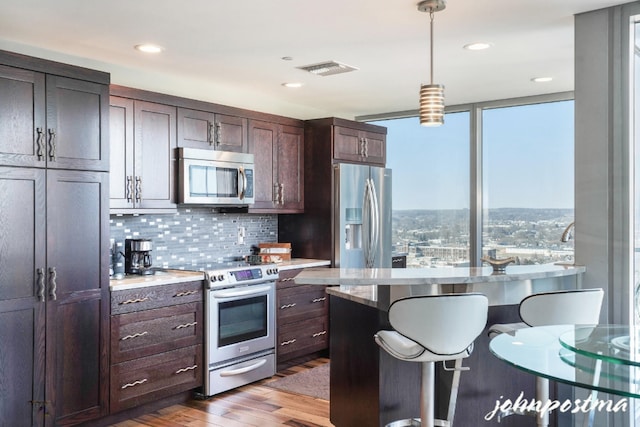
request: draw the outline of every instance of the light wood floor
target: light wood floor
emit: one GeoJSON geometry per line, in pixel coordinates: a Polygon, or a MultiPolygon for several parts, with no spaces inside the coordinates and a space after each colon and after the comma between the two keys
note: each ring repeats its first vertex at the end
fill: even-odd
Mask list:
{"type": "Polygon", "coordinates": [[[263,385],[280,377],[289,375],[327,363],[329,359],[319,358],[277,373],[276,377],[258,382],[227,392],[217,395],[206,400],[192,400],[184,404],[174,405],[161,410],[113,425],[112,427],[221,427],[239,427],[258,426],[262,427],[281,426],[302,427],[333,426],[329,420],[329,401],[302,395],[284,392],[263,385]]]}

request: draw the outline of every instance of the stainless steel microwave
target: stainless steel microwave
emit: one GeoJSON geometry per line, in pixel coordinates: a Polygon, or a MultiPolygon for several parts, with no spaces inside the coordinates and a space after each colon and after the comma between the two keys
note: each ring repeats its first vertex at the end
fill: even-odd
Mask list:
{"type": "Polygon", "coordinates": [[[254,203],[254,158],[253,154],[186,148],[178,148],[178,177],[179,187],[178,191],[179,203],[184,204],[238,206],[250,205],[254,203]]]}

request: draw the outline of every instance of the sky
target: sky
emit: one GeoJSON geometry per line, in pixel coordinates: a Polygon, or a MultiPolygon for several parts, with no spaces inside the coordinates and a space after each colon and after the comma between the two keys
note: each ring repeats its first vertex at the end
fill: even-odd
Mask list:
{"type": "MultiPolygon", "coordinates": [[[[573,208],[574,150],[574,123],[573,100],[549,103],[483,110],[483,119],[484,206],[491,208],[515,207],[526,208],[573,208]]],[[[469,142],[470,136],[469,112],[446,114],[444,126],[433,128],[419,126],[418,117],[372,122],[387,127],[387,166],[393,170],[393,210],[420,209],[454,209],[469,208],[470,168],[469,142]]]]}

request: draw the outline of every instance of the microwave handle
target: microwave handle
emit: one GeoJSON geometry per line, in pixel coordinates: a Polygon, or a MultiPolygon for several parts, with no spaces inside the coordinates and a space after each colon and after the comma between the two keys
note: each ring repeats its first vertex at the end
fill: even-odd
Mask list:
{"type": "Polygon", "coordinates": [[[243,167],[239,167],[241,168],[238,168],[239,174],[239,192],[238,196],[240,200],[244,199],[247,186],[247,179],[245,171],[243,167]]]}

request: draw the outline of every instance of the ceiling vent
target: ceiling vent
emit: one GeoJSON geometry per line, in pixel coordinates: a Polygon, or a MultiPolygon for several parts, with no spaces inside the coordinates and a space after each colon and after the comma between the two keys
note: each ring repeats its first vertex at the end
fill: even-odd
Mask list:
{"type": "Polygon", "coordinates": [[[322,76],[326,76],[344,73],[358,70],[358,68],[354,67],[334,61],[327,61],[321,63],[298,67],[297,68],[304,70],[316,75],[322,76]]]}

